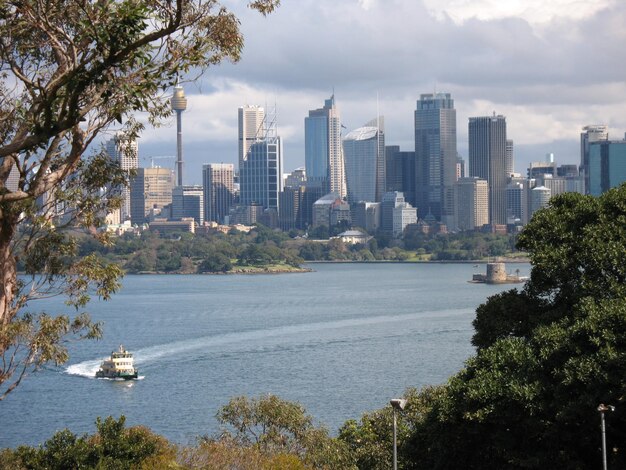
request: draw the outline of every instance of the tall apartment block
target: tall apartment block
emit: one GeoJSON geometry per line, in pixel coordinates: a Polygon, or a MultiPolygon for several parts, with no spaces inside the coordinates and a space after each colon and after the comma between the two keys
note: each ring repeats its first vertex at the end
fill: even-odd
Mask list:
{"type": "Polygon", "coordinates": [[[486,180],[475,177],[460,178],[456,184],[456,189],[457,201],[456,205],[457,209],[457,221],[456,225],[459,230],[474,230],[488,224],[488,184],[486,180]]]}
{"type": "Polygon", "coordinates": [[[243,163],[246,159],[250,147],[257,139],[263,137],[264,129],[265,110],[261,107],[253,105],[246,105],[238,108],[238,167],[240,171],[243,166],[243,163]]]}
{"type": "Polygon", "coordinates": [[[506,160],[507,151],[506,122],[505,116],[493,114],[493,116],[479,117],[469,117],[469,176],[487,180],[489,191],[489,223],[495,225],[505,225],[507,220],[506,185],[507,187],[506,160]]]}
{"type": "Polygon", "coordinates": [[[370,121],[366,126],[357,129],[347,134],[343,141],[347,194],[348,203],[353,204],[361,201],[380,202],[385,191],[385,140],[382,119],[370,121]]]}
{"type": "Polygon", "coordinates": [[[130,179],[131,221],[132,225],[140,225],[149,222],[156,216],[160,215],[162,209],[172,203],[172,192],[174,185],[174,176],[172,170],[165,168],[155,167],[157,168],[138,168],[134,177],[130,179]]]}
{"type": "Polygon", "coordinates": [[[590,144],[597,142],[604,142],[608,141],[608,127],[605,125],[588,125],[583,128],[583,131],[580,136],[581,138],[581,156],[580,171],[583,181],[585,194],[591,194],[590,188],[589,157],[590,144]]]}
{"type": "MultiPolygon", "coordinates": [[[[106,143],[106,150],[110,157],[118,162],[122,170],[133,170],[138,168],[138,143],[134,140],[130,140],[122,133],[118,133],[106,143]]],[[[125,186],[121,190],[121,195],[123,200],[120,209],[120,221],[123,222],[131,218],[131,212],[130,189],[125,186]]]]}
{"type": "Polygon", "coordinates": [[[234,164],[211,163],[203,165],[204,214],[205,221],[212,221],[220,223],[224,223],[233,204],[234,196],[234,164]]]}
{"type": "Polygon", "coordinates": [[[335,103],[334,94],[325,103],[323,108],[311,110],[305,120],[305,164],[307,179],[310,186],[321,186],[324,193],[333,192],[342,197],[346,197],[346,188],[344,168],[344,160],[342,144],[340,115],[335,103]]]}
{"type": "Polygon", "coordinates": [[[454,225],[454,185],[457,179],[457,164],[456,111],[454,107],[454,101],[449,93],[421,94],[415,113],[415,179],[416,203],[418,211],[421,217],[430,212],[439,220],[447,225],[454,225]]]}

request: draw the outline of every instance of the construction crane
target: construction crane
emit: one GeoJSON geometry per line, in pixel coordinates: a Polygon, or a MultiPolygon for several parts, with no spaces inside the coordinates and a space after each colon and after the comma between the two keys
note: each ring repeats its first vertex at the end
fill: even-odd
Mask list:
{"type": "Polygon", "coordinates": [[[163,156],[157,156],[143,157],[143,160],[145,160],[149,159],[151,162],[151,168],[155,168],[154,163],[155,160],[166,159],[176,159],[177,157],[173,155],[165,155],[163,156]]]}

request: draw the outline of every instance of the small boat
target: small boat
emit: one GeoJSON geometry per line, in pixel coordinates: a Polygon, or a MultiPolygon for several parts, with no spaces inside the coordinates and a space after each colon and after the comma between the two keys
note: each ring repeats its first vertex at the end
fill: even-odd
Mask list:
{"type": "Polygon", "coordinates": [[[125,380],[136,379],[138,376],[138,371],[134,366],[134,361],[132,353],[127,352],[121,344],[118,351],[113,351],[110,357],[102,362],[100,368],[96,373],[96,378],[124,379],[125,380]]]}

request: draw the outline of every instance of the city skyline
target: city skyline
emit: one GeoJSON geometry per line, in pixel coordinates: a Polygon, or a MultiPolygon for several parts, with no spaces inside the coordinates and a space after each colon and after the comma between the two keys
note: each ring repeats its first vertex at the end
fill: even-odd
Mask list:
{"type": "MultiPolygon", "coordinates": [[[[259,19],[234,2],[228,3],[241,18],[247,40],[240,63],[212,68],[200,81],[184,85],[190,103],[185,115],[185,156],[189,169],[210,162],[237,163],[237,122],[232,110],[246,103],[279,105],[278,128],[284,141],[286,170],[304,165],[304,132],[302,121],[309,111],[334,91],[346,128],[353,129],[375,113],[378,93],[381,114],[386,115],[387,142],[407,151],[413,150],[413,113],[419,94],[442,90],[454,96],[457,113],[459,153],[467,160],[467,119],[471,116],[488,115],[495,111],[508,117],[508,133],[516,144],[516,172],[551,151],[561,163],[579,163],[579,131],[588,124],[607,124],[612,138],[623,135],[626,119],[622,112],[626,100],[624,52],[619,49],[620,26],[626,18],[626,4],[613,0],[580,3],[563,0],[554,0],[545,5],[532,0],[518,6],[472,2],[344,1],[339,4],[322,1],[285,2],[274,14],[259,19]],[[348,29],[348,17],[354,24],[348,29]]],[[[168,146],[175,154],[175,129],[173,120],[168,127],[144,132],[140,142],[142,156],[163,154],[168,146]]]]}

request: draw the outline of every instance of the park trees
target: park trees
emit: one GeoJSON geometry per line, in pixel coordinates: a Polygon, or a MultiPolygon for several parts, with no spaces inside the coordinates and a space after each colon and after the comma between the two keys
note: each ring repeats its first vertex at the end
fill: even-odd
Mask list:
{"type": "MultiPolygon", "coordinates": [[[[150,123],[155,125],[169,113],[164,92],[183,74],[200,74],[208,67],[226,59],[238,60],[243,43],[237,18],[216,0],[122,0],[118,1],[64,0],[0,0],[0,199],[0,357],[0,400],[18,385],[27,372],[49,361],[62,362],[68,357],[63,341],[68,334],[91,337],[99,335],[99,327],[82,314],[71,320],[66,316],[56,316],[31,310],[35,297],[66,293],[69,303],[80,310],[93,293],[105,299],[119,287],[120,270],[93,257],[75,258],[76,244],[68,227],[86,231],[104,240],[97,230],[108,212],[120,204],[119,189],[129,177],[102,152],[85,153],[100,133],[119,123],[126,139],[133,139],[143,128],[133,117],[133,112],[148,112],[150,123]],[[18,262],[29,278],[17,276],[18,262]]],[[[254,0],[248,5],[266,15],[276,7],[280,0],[254,0]]]]}

